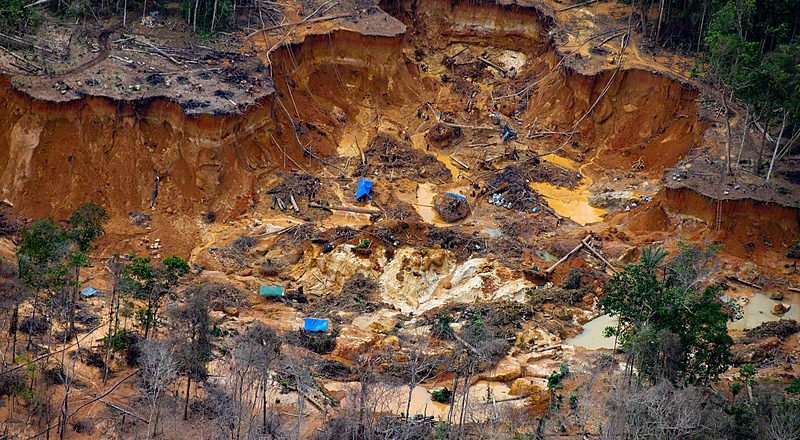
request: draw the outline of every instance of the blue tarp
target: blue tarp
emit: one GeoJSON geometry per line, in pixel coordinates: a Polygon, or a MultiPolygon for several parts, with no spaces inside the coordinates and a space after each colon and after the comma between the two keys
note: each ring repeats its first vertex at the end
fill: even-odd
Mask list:
{"type": "Polygon", "coordinates": [[[504,142],[508,139],[517,137],[518,133],[514,130],[507,124],[505,124],[503,128],[501,139],[502,142],[504,142]]]}
{"type": "Polygon", "coordinates": [[[374,182],[365,178],[361,178],[357,183],[357,187],[356,198],[360,199],[365,196],[368,198],[371,198],[370,194],[372,189],[374,185],[374,182]]]}
{"type": "Polygon", "coordinates": [[[456,193],[448,192],[445,193],[445,194],[465,201],[467,197],[456,193]]]}
{"type": "Polygon", "coordinates": [[[284,287],[276,285],[271,286],[261,285],[259,289],[260,296],[275,297],[284,297],[284,287]]]}
{"type": "Polygon", "coordinates": [[[92,297],[100,293],[100,291],[92,286],[89,286],[81,290],[81,295],[87,298],[92,297]]]}
{"type": "Polygon", "coordinates": [[[304,318],[304,330],[309,331],[328,331],[329,327],[329,321],[326,319],[308,318],[304,318]]]}

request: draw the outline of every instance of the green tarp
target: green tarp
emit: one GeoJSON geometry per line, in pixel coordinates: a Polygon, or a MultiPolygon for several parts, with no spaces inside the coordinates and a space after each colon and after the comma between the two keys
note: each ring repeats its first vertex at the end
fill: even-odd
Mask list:
{"type": "Polygon", "coordinates": [[[259,290],[260,296],[275,297],[284,297],[284,287],[275,285],[273,286],[269,286],[261,285],[259,290]]]}

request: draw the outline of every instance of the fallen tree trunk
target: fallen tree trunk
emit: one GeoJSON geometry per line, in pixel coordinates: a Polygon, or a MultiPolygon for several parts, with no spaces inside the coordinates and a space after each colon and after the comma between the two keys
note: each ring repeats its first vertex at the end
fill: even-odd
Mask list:
{"type": "Polygon", "coordinates": [[[331,210],[336,210],[356,213],[371,214],[369,215],[381,214],[381,211],[377,210],[373,210],[361,208],[348,207],[336,205],[324,205],[316,203],[312,203],[308,206],[315,208],[331,210]]]}
{"type": "Polygon", "coordinates": [[[754,288],[762,291],[762,287],[758,285],[744,280],[735,276],[731,275],[726,275],[726,279],[754,288]]]}
{"type": "Polygon", "coordinates": [[[582,241],[574,248],[558,261],[549,268],[545,270],[545,274],[550,274],[559,266],[565,262],[578,252],[584,245],[584,241],[582,241]]]}
{"type": "Polygon", "coordinates": [[[589,236],[587,236],[582,242],[586,247],[589,250],[612,270],[612,272],[616,273],[619,271],[609,262],[596,250],[588,243],[589,236]]]}

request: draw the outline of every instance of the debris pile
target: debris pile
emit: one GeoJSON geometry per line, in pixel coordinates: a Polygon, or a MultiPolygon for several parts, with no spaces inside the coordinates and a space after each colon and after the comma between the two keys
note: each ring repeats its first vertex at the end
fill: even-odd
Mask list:
{"type": "Polygon", "coordinates": [[[399,221],[413,223],[422,222],[422,218],[410,203],[403,201],[399,201],[386,207],[385,208],[385,218],[399,221]]]}
{"type": "Polygon", "coordinates": [[[434,200],[434,207],[442,219],[449,223],[453,223],[461,220],[467,217],[470,213],[470,206],[466,200],[451,194],[444,194],[442,195],[437,195],[434,200]]]}
{"type": "Polygon", "coordinates": [[[451,228],[431,228],[428,233],[428,237],[429,245],[437,245],[443,249],[451,250],[459,260],[467,260],[472,254],[485,255],[487,246],[484,240],[469,234],[459,232],[451,228]]]}
{"type": "Polygon", "coordinates": [[[338,294],[331,294],[309,304],[303,307],[303,311],[309,314],[330,315],[332,311],[339,312],[331,317],[336,323],[345,323],[352,319],[354,314],[372,313],[385,305],[377,298],[382,285],[376,279],[368,274],[356,273],[345,282],[338,294]],[[349,315],[348,319],[344,318],[349,315]]]}
{"type": "Polygon", "coordinates": [[[140,211],[130,211],[129,214],[130,221],[132,225],[142,227],[147,227],[152,219],[151,216],[140,211]]]}
{"type": "Polygon", "coordinates": [[[461,130],[460,128],[445,124],[440,122],[436,124],[430,129],[426,135],[426,139],[434,145],[440,147],[450,144],[461,136],[461,130]]]}
{"type": "Polygon", "coordinates": [[[293,173],[285,176],[279,184],[267,191],[268,194],[272,195],[271,206],[272,210],[278,208],[282,210],[291,209],[296,212],[300,212],[301,206],[306,207],[308,202],[315,199],[321,190],[321,180],[308,174],[293,173]]]}
{"type": "MultiPolygon", "coordinates": [[[[366,154],[368,162],[376,166],[380,163],[380,169],[387,170],[395,170],[395,176],[419,180],[423,179],[449,181],[452,177],[450,170],[433,155],[423,153],[404,142],[399,141],[386,134],[379,134],[372,139],[366,154]]],[[[369,167],[362,165],[356,171],[356,175],[363,176],[369,173],[369,167]]]]}
{"type": "Polygon", "coordinates": [[[245,267],[247,263],[247,252],[257,244],[257,240],[253,237],[244,235],[243,236],[239,236],[221,250],[221,256],[239,268],[245,267]]]}
{"type": "Polygon", "coordinates": [[[532,190],[529,184],[529,174],[521,165],[509,165],[491,181],[490,186],[495,189],[490,199],[490,203],[510,209],[527,213],[536,213],[543,209],[546,205],[539,195],[532,190]]]}

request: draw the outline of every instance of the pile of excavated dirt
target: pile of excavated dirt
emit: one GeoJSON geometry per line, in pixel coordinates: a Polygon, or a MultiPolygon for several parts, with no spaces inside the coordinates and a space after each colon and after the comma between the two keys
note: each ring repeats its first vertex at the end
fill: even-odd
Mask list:
{"type": "Polygon", "coordinates": [[[467,201],[451,195],[445,194],[439,194],[434,199],[434,207],[443,220],[449,223],[454,223],[464,219],[470,214],[470,207],[467,201]]]}
{"type": "Polygon", "coordinates": [[[442,123],[436,123],[426,134],[426,139],[433,145],[437,147],[443,147],[456,142],[460,137],[462,133],[460,128],[442,123]]]}
{"type": "Polygon", "coordinates": [[[544,233],[553,230],[557,227],[557,219],[553,216],[547,215],[523,216],[519,215],[510,214],[500,216],[496,219],[502,233],[525,242],[530,242],[544,233]]]}
{"type": "Polygon", "coordinates": [[[414,148],[405,141],[400,141],[386,134],[380,133],[369,142],[369,147],[365,153],[368,160],[366,165],[360,165],[354,175],[361,176],[371,175],[370,170],[381,169],[381,175],[396,178],[404,177],[414,180],[430,180],[442,182],[450,181],[452,177],[451,171],[433,155],[424,153],[414,148]]]}

